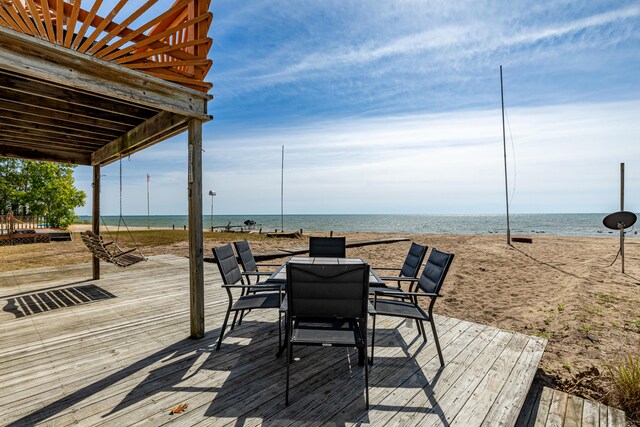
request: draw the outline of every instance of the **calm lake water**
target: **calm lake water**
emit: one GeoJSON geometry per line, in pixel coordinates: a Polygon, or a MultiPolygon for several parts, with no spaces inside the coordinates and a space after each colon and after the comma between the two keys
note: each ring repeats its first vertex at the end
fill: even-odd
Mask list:
{"type": "MultiPolygon", "coordinates": [[[[504,215],[350,215],[284,215],[284,230],[343,231],[433,234],[485,234],[506,232],[506,220],[504,215]]],[[[601,223],[606,214],[511,214],[511,234],[540,234],[574,236],[600,236],[617,233],[605,228],[601,223]]],[[[229,225],[243,227],[246,220],[256,221],[256,229],[273,230],[282,228],[280,215],[215,215],[212,224],[217,227],[229,225]]],[[[124,216],[125,223],[130,226],[172,227],[181,228],[188,223],[186,215],[173,216],[124,216]]],[[[119,216],[104,216],[104,222],[109,226],[117,226],[119,216]]],[[[627,229],[627,237],[638,237],[637,228],[627,229]]],[[[207,215],[203,217],[203,227],[210,227],[211,216],[207,215]]],[[[90,222],[90,216],[81,216],[80,221],[90,222]]]]}

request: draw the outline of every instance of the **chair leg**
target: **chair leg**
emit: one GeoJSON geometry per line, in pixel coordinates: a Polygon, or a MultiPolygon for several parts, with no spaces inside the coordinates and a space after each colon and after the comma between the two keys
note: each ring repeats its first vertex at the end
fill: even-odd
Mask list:
{"type": "Polygon", "coordinates": [[[375,333],[375,328],[376,316],[371,316],[373,317],[372,324],[372,338],[371,353],[371,357],[368,362],[368,364],[372,365],[373,364],[374,354],[375,333]]]}
{"type": "Polygon", "coordinates": [[[417,320],[416,322],[418,325],[419,334],[421,333],[425,342],[427,341],[426,332],[423,320],[417,320]]]}
{"type": "MultiPolygon", "coordinates": [[[[366,408],[368,411],[369,407],[369,394],[368,377],[368,373],[369,363],[365,363],[365,394],[366,408]]],[[[365,347],[364,345],[365,351],[365,357],[366,355],[366,340],[365,343],[365,347]]]]}
{"type": "Polygon", "coordinates": [[[437,334],[435,323],[432,317],[429,321],[431,325],[435,343],[439,357],[440,362],[441,366],[445,366],[445,364],[440,345],[439,340],[437,334]]]}
{"type": "MultiPolygon", "coordinates": [[[[216,347],[216,351],[220,349],[221,344],[230,314],[230,308],[229,308],[226,313],[224,321],[221,330],[218,342],[216,347]]],[[[237,315],[237,310],[236,313],[237,315]]]]}
{"type": "Polygon", "coordinates": [[[282,313],[279,312],[278,328],[279,336],[279,343],[278,347],[280,348],[282,345],[282,331],[281,333],[282,325],[282,313]]]}
{"type": "MultiPolygon", "coordinates": [[[[238,319],[238,311],[236,311],[234,315],[233,322],[232,320],[231,331],[232,329],[233,331],[236,324],[236,320],[238,319]]],[[[244,310],[242,310],[240,316],[240,320],[238,321],[238,325],[239,327],[242,321],[242,318],[244,314],[244,310]]],[[[241,297],[245,295],[245,290],[244,287],[241,291],[241,297]]]]}
{"type": "Polygon", "coordinates": [[[287,354],[286,359],[287,357],[286,374],[286,383],[285,402],[285,406],[288,406],[289,402],[289,375],[290,367],[291,359],[290,361],[291,347],[292,347],[290,343],[287,343],[287,354]]]}
{"type": "MultiPolygon", "coordinates": [[[[232,320],[231,330],[235,330],[234,329],[238,315],[238,311],[236,311],[234,315],[233,322],[232,320]]],[[[238,322],[238,325],[240,325],[240,322],[238,322]]]]}

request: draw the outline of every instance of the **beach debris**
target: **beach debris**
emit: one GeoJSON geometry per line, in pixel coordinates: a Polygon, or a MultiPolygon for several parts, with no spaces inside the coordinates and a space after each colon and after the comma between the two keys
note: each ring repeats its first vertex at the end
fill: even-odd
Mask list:
{"type": "Polygon", "coordinates": [[[527,243],[533,243],[532,239],[531,238],[519,237],[512,237],[512,242],[527,243]]]}
{"type": "Polygon", "coordinates": [[[187,409],[188,405],[188,404],[184,403],[186,404],[181,404],[171,409],[170,414],[170,415],[177,414],[181,413],[187,409]]]}

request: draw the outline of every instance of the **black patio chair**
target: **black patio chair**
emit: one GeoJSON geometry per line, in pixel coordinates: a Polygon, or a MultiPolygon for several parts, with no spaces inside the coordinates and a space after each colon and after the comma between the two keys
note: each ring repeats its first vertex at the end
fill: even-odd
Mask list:
{"type": "Polygon", "coordinates": [[[395,268],[373,267],[374,270],[379,271],[398,271],[398,276],[383,276],[379,275],[380,279],[385,282],[396,282],[397,286],[388,286],[385,284],[381,286],[376,286],[375,289],[382,289],[387,290],[390,292],[402,292],[401,283],[408,281],[410,284],[408,292],[413,292],[414,280],[405,280],[408,279],[416,279],[420,268],[424,260],[426,254],[428,250],[428,246],[419,245],[413,242],[408,252],[404,262],[401,268],[395,268]]]}
{"type": "Polygon", "coordinates": [[[309,244],[309,257],[323,257],[342,258],[346,258],[346,237],[310,237],[309,244]]]}
{"type": "MultiPolygon", "coordinates": [[[[278,310],[282,304],[282,289],[281,285],[262,284],[245,285],[243,281],[241,272],[234,253],[230,243],[220,247],[213,248],[216,263],[223,281],[222,287],[227,291],[229,301],[227,310],[216,348],[219,351],[231,311],[235,312],[256,309],[274,309],[278,310]],[[231,289],[238,289],[242,290],[242,294],[234,301],[231,289]],[[265,292],[245,294],[245,291],[250,291],[255,289],[272,292],[265,292]]],[[[279,336],[279,347],[282,343],[281,322],[281,315],[279,311],[279,320],[278,324],[279,336]]]]}
{"type": "MultiPolygon", "coordinates": [[[[260,283],[260,278],[269,277],[273,272],[259,271],[259,267],[279,267],[281,264],[257,264],[248,242],[244,240],[242,241],[238,241],[233,243],[243,270],[242,274],[247,280],[246,284],[251,285],[251,277],[255,277],[255,285],[261,287],[253,290],[243,290],[242,295],[250,293],[254,293],[262,290],[267,283],[260,283]]],[[[238,320],[238,311],[234,314],[234,318],[232,322],[232,330],[235,325],[237,319],[240,326],[246,312],[242,311],[241,312],[238,320]]]]}
{"type": "Polygon", "coordinates": [[[243,275],[247,277],[248,283],[246,284],[251,284],[249,278],[255,276],[255,283],[259,282],[260,277],[267,277],[273,273],[271,272],[263,271],[259,271],[260,267],[277,267],[281,264],[257,264],[249,244],[246,240],[241,241],[237,241],[233,243],[236,251],[240,260],[240,264],[243,270],[243,275]]]}
{"type": "Polygon", "coordinates": [[[287,268],[286,298],[287,350],[286,392],[285,399],[287,406],[289,401],[289,366],[292,360],[293,345],[301,345],[355,347],[364,355],[366,408],[369,408],[367,348],[367,324],[368,304],[369,266],[364,264],[334,265],[288,263],[287,268]]]}
{"type": "Polygon", "coordinates": [[[417,281],[415,292],[403,292],[374,289],[373,311],[370,313],[373,317],[371,356],[370,363],[373,363],[375,339],[375,324],[377,316],[382,315],[400,317],[418,320],[425,343],[427,339],[423,321],[428,321],[431,326],[441,366],[445,364],[437,334],[435,323],[433,317],[433,308],[437,299],[440,295],[440,290],[455,255],[441,252],[433,248],[420,278],[417,281]],[[430,301],[427,313],[420,305],[419,297],[428,297],[430,301]],[[402,297],[403,299],[391,298],[377,298],[380,296],[387,296],[402,297]]]}

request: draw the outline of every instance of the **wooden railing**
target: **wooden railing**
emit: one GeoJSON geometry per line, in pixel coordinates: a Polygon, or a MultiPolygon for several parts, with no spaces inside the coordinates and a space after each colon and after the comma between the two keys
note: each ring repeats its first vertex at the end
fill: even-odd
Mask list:
{"type": "Polygon", "coordinates": [[[0,0],[0,25],[74,50],[204,92],[208,91],[212,85],[204,80],[213,62],[206,57],[213,41],[207,36],[213,17],[209,10],[210,0],[177,0],[167,9],[154,7],[159,0],[136,1],[118,0],[104,17],[99,13],[104,0],[11,0],[0,0]],[[123,8],[130,12],[118,23],[116,18],[123,8]],[[137,5],[137,9],[126,8],[129,2],[137,5]]]}
{"type": "Polygon", "coordinates": [[[0,234],[13,234],[20,230],[32,230],[46,228],[48,227],[47,220],[45,216],[24,216],[4,215],[0,215],[0,234]]]}

